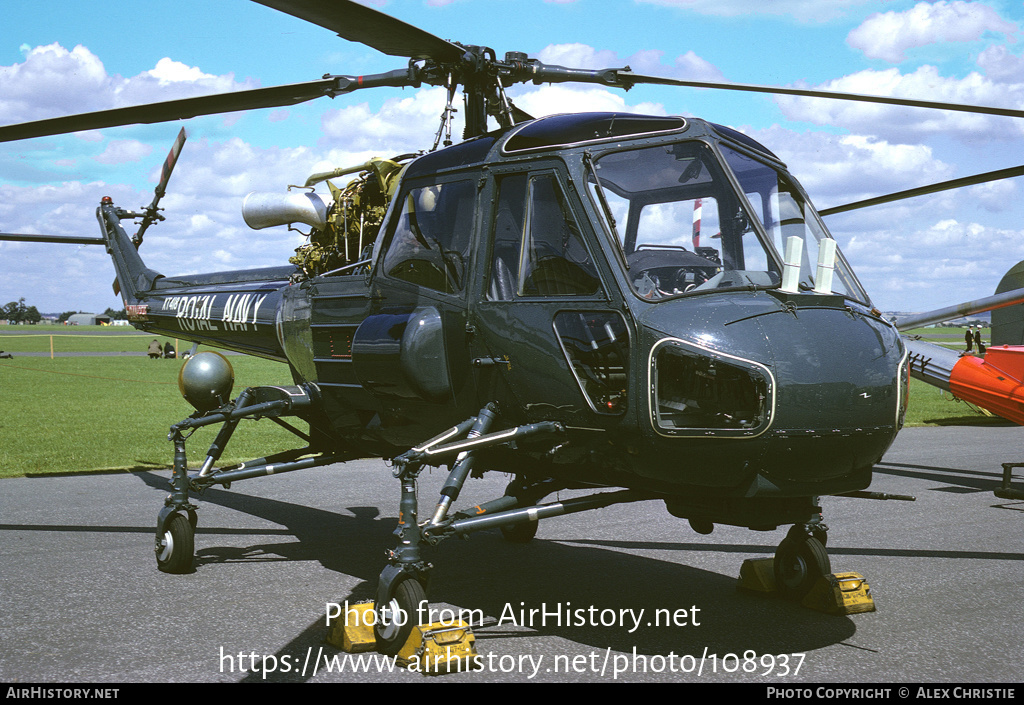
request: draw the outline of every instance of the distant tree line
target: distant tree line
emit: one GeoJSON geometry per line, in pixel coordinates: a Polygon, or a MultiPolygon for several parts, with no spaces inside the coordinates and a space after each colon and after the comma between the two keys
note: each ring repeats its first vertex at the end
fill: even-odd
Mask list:
{"type": "MultiPolygon", "coordinates": [[[[0,309],[0,319],[5,319],[13,324],[36,324],[42,321],[42,317],[35,306],[26,306],[24,297],[16,301],[9,302],[0,309]]],[[[108,307],[103,314],[114,320],[127,320],[126,309],[117,311],[108,307]]],[[[65,323],[71,316],[83,312],[73,310],[62,312],[58,318],[58,323],[65,323]]]]}

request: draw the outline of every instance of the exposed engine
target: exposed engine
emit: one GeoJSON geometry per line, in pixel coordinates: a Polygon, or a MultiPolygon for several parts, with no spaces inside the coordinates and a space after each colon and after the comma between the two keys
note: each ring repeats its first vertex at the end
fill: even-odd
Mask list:
{"type": "Polygon", "coordinates": [[[397,185],[401,171],[414,155],[402,155],[391,159],[374,158],[360,165],[312,175],[304,185],[308,192],[289,189],[289,193],[250,193],[243,204],[243,219],[252,229],[259,229],[286,224],[302,223],[311,226],[309,242],[299,247],[288,261],[300,267],[305,277],[317,276],[367,260],[397,185]],[[329,200],[311,190],[313,186],[325,180],[331,192],[329,200]],[[359,174],[341,189],[329,180],[353,173],[359,174]]]}

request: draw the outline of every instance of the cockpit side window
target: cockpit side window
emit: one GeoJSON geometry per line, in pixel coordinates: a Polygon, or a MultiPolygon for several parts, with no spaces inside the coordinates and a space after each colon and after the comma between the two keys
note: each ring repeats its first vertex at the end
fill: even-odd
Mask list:
{"type": "Polygon", "coordinates": [[[442,183],[404,190],[395,206],[400,209],[382,266],[387,276],[448,294],[461,292],[464,288],[474,220],[476,190],[472,181],[465,180],[442,183]]]}
{"type": "MultiPolygon", "coordinates": [[[[809,290],[815,287],[820,243],[829,236],[810,203],[792,178],[785,172],[723,145],[720,149],[751,204],[758,218],[779,252],[785,252],[787,240],[792,237],[800,238],[801,250],[800,285],[802,289],[809,290]]],[[[870,300],[840,253],[835,263],[831,291],[865,303],[870,300]]]]}
{"type": "Polygon", "coordinates": [[[600,283],[593,259],[584,241],[578,224],[566,201],[561,187],[553,174],[516,174],[501,178],[498,183],[498,197],[494,220],[494,241],[486,297],[492,301],[505,301],[525,297],[550,297],[594,295],[600,291],[600,283]]]}

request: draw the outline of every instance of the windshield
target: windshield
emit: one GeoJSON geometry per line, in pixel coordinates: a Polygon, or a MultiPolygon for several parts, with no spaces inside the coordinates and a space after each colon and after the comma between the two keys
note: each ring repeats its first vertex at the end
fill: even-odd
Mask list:
{"type": "MultiPolygon", "coordinates": [[[[609,232],[616,233],[625,256],[630,284],[640,297],[651,300],[724,288],[775,287],[781,283],[781,256],[787,239],[796,235],[803,240],[799,286],[802,291],[814,289],[819,243],[829,237],[815,212],[788,174],[722,145],[722,152],[746,195],[746,201],[737,194],[708,144],[694,141],[604,154],[596,160],[590,175],[591,188],[609,224],[609,232]],[[770,242],[763,242],[754,223],[760,223],[770,242]]],[[[841,254],[835,260],[832,291],[867,303],[868,299],[841,254]]]]}
{"type": "MultiPolygon", "coordinates": [[[[785,252],[785,242],[792,237],[801,238],[800,289],[814,290],[816,283],[820,243],[829,237],[818,216],[799,188],[788,174],[723,145],[721,149],[728,164],[736,176],[758,218],[779,252],[785,252]]],[[[870,300],[841,254],[837,253],[830,291],[866,303],[870,300]]]]}
{"type": "Polygon", "coordinates": [[[617,233],[625,256],[630,284],[641,298],[656,300],[687,293],[734,287],[775,287],[781,282],[780,266],[772,250],[763,243],[753,226],[753,219],[733,189],[708,145],[698,141],[607,153],[596,160],[589,181],[599,203],[608,205],[605,214],[615,221],[608,231],[617,233]]]}

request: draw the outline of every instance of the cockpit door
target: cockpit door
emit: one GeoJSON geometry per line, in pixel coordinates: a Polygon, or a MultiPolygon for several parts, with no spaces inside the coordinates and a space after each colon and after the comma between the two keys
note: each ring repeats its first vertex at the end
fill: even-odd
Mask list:
{"type": "Polygon", "coordinates": [[[413,181],[401,186],[372,274],[369,315],[357,326],[352,339],[352,365],[360,385],[378,401],[380,421],[369,424],[394,444],[422,441],[425,427],[435,428],[460,421],[473,411],[473,394],[466,391],[469,369],[466,351],[467,284],[476,224],[478,192],[476,176],[454,176],[443,180],[413,181]]]}
{"type": "Polygon", "coordinates": [[[494,175],[492,205],[485,231],[489,247],[481,247],[480,260],[483,273],[470,315],[472,360],[481,402],[497,399],[511,400],[502,406],[524,421],[548,419],[576,422],[592,419],[594,415],[617,416],[625,412],[630,338],[624,317],[611,305],[601,266],[593,255],[596,249],[573,188],[558,168],[540,170],[499,172],[494,175]]]}

